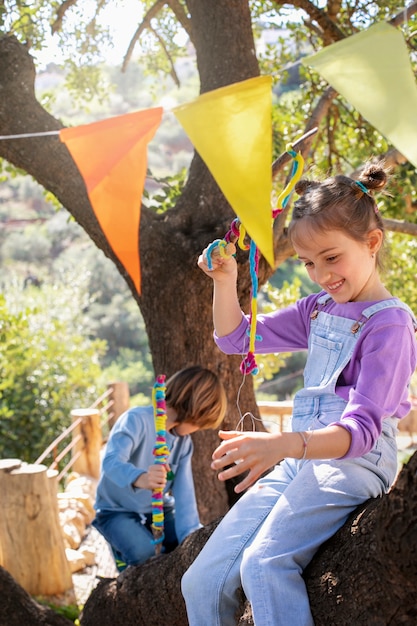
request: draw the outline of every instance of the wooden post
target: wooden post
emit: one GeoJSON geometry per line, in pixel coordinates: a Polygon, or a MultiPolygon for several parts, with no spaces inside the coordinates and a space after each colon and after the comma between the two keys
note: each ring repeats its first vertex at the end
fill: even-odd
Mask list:
{"type": "Polygon", "coordinates": [[[0,491],[2,499],[2,508],[0,518],[0,563],[28,593],[35,596],[66,597],[66,601],[75,602],[75,596],[70,568],[66,557],[63,537],[59,520],[57,497],[57,471],[49,470],[44,465],[27,464],[15,459],[0,460],[0,491]]]}
{"type": "Polygon", "coordinates": [[[90,409],[78,409],[71,411],[71,416],[73,422],[81,418],[80,422],[77,427],[73,429],[73,440],[77,440],[72,450],[73,456],[77,457],[73,465],[73,470],[80,474],[90,476],[98,479],[100,474],[100,454],[102,446],[102,437],[100,421],[100,414],[98,410],[89,408],[90,409]]]}
{"type": "Polygon", "coordinates": [[[108,422],[108,426],[109,430],[113,427],[119,416],[130,408],[130,395],[129,390],[128,383],[120,381],[117,382],[113,382],[108,385],[108,388],[112,389],[112,393],[110,397],[113,403],[112,408],[112,414],[108,422]]]}

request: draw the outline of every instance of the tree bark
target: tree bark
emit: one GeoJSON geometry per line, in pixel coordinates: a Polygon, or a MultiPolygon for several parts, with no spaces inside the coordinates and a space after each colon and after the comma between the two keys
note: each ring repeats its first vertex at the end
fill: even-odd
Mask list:
{"type": "Polygon", "coordinates": [[[416,559],[417,541],[417,454],[416,452],[401,472],[396,483],[388,495],[368,502],[357,510],[341,530],[320,549],[306,571],[306,576],[311,603],[314,608],[314,617],[317,625],[334,623],[340,626],[414,626],[417,622],[417,563],[416,559]],[[314,601],[316,597],[323,599],[319,604],[314,601]]]}
{"type": "Polygon", "coordinates": [[[4,568],[0,566],[0,626],[73,626],[73,622],[58,614],[50,608],[42,605],[35,601],[14,579],[4,568]]]}
{"type": "MultiPolygon", "coordinates": [[[[314,620],[316,626],[336,625],[343,626],[414,626],[417,622],[417,562],[415,558],[417,543],[417,452],[402,471],[395,486],[387,495],[367,502],[354,512],[343,527],[319,550],[304,573],[314,620]]],[[[152,558],[143,565],[129,568],[116,579],[105,580],[93,591],[86,603],[80,619],[82,626],[111,626],[115,623],[122,623],[126,626],[159,626],[162,622],[174,626],[187,626],[188,622],[180,587],[181,577],[196,557],[218,523],[214,523],[192,534],[172,553],[152,558]]],[[[253,626],[251,611],[242,594],[239,615],[236,621],[237,626],[253,626]]]]}

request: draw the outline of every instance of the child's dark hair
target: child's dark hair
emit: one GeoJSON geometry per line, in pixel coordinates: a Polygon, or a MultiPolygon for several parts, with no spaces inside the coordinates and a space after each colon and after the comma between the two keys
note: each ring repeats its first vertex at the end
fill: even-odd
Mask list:
{"type": "MultiPolygon", "coordinates": [[[[383,161],[368,161],[355,179],[340,175],[328,178],[322,181],[310,181],[303,179],[296,183],[294,191],[301,196],[294,204],[292,218],[288,228],[288,233],[292,242],[297,240],[297,224],[301,219],[308,220],[312,231],[342,230],[356,241],[365,242],[368,234],[371,230],[378,228],[384,233],[384,225],[375,200],[373,196],[374,192],[383,190],[388,180],[388,169],[383,161]]],[[[377,265],[382,268],[381,249],[377,254],[377,265]]]]}
{"type": "Polygon", "coordinates": [[[217,375],[211,371],[198,365],[182,369],[169,378],[166,383],[166,404],[175,410],[177,414],[176,421],[179,423],[188,422],[196,425],[201,429],[217,428],[223,420],[226,412],[227,402],[225,391],[223,386],[217,375]]]}

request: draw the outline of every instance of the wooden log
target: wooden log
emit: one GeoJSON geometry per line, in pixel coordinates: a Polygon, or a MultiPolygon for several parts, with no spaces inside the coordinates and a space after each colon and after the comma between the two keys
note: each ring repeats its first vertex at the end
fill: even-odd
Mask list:
{"type": "Polygon", "coordinates": [[[2,496],[2,512],[0,516],[0,546],[1,564],[28,593],[35,596],[62,597],[71,600],[75,597],[71,573],[65,553],[64,543],[58,515],[57,492],[57,471],[48,470],[46,466],[39,464],[29,464],[14,460],[7,459],[0,462],[0,492],[2,496]]]}
{"type": "Polygon", "coordinates": [[[130,395],[129,388],[127,383],[122,381],[117,382],[112,382],[107,386],[112,389],[112,393],[110,397],[113,403],[112,408],[112,415],[108,422],[109,431],[113,427],[119,416],[130,408],[130,395]]]}
{"type": "Polygon", "coordinates": [[[73,470],[80,474],[90,476],[98,479],[100,474],[100,454],[103,442],[102,437],[100,421],[100,412],[96,409],[87,408],[89,409],[78,409],[71,411],[72,422],[80,419],[80,423],[73,431],[73,438],[76,442],[73,448],[72,452],[76,459],[73,465],[73,470]]]}

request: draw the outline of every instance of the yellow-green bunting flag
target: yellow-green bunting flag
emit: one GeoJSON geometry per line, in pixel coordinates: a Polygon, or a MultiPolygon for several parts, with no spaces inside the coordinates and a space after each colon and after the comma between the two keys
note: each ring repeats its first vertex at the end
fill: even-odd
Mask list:
{"type": "Polygon", "coordinates": [[[417,168],[417,88],[408,53],[407,47],[401,32],[393,26],[386,23],[378,23],[367,30],[354,35],[325,48],[316,54],[303,59],[302,63],[313,68],[356,109],[371,124],[417,168]]]}
{"type": "Polygon", "coordinates": [[[201,95],[192,102],[176,107],[173,111],[244,227],[270,265],[274,267],[271,196],[272,188],[271,166],[272,160],[272,113],[271,76],[262,76],[235,83],[201,95]]]}

